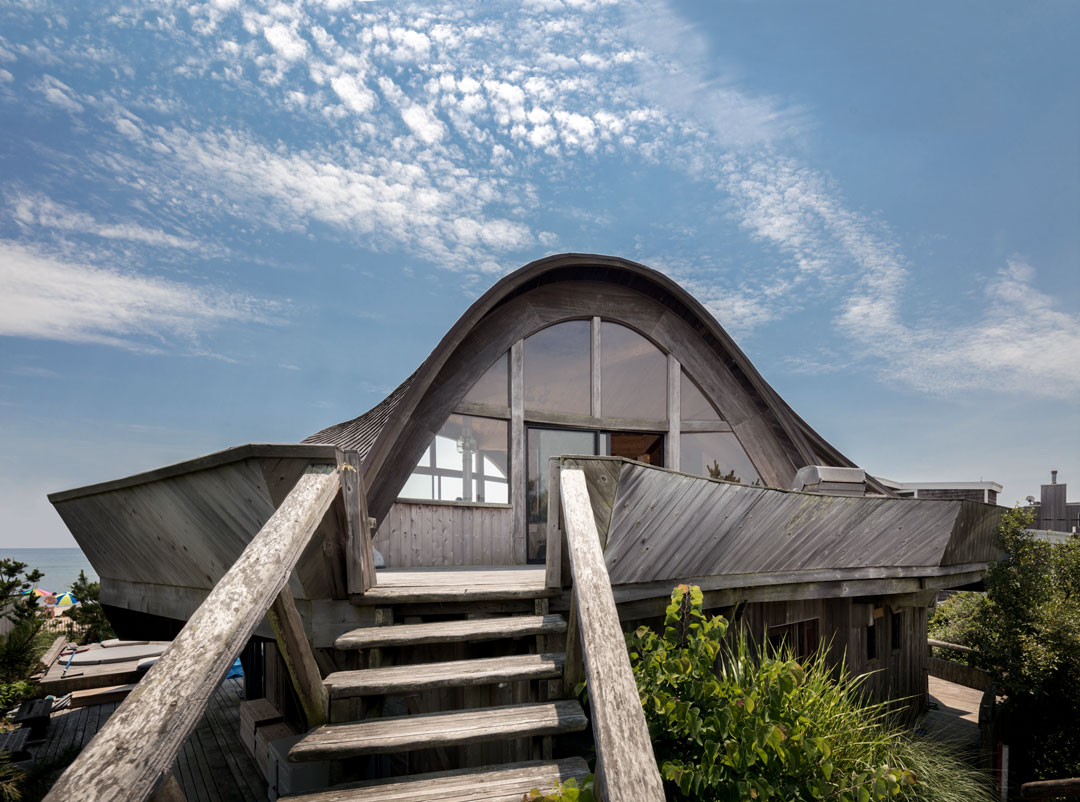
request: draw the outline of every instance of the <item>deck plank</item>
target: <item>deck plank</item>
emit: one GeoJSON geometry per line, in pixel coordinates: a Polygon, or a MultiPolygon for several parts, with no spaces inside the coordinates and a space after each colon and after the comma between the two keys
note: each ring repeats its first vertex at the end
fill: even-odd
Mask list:
{"type": "Polygon", "coordinates": [[[533,788],[546,792],[556,784],[572,778],[581,779],[589,773],[588,765],[581,758],[569,758],[556,762],[527,762],[449,772],[442,772],[338,787],[317,793],[282,798],[288,802],[427,802],[434,799],[444,802],[518,802],[533,788]]]}
{"type": "Polygon", "coordinates": [[[567,631],[566,619],[559,615],[538,616],[534,615],[413,624],[392,626],[359,628],[341,635],[335,642],[335,648],[343,650],[439,643],[470,642],[524,637],[545,634],[557,634],[567,631]]]}
{"type": "Polygon", "coordinates": [[[552,679],[561,676],[565,659],[564,654],[522,655],[406,665],[332,673],[324,681],[325,687],[334,699],[376,695],[415,693],[445,687],[464,687],[536,679],[552,679]]]}
{"type": "Polygon", "coordinates": [[[415,749],[479,743],[512,738],[580,731],[588,727],[588,721],[578,703],[572,700],[544,704],[528,704],[408,716],[399,716],[362,722],[320,727],[311,732],[290,751],[289,758],[294,761],[336,759],[367,754],[393,753],[415,749]]]}

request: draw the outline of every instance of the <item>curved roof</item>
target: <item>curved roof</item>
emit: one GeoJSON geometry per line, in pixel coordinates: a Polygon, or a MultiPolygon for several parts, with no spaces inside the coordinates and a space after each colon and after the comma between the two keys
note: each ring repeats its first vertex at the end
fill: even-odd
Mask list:
{"type": "MultiPolygon", "coordinates": [[[[410,419],[444,367],[470,333],[497,310],[521,296],[545,286],[563,282],[584,281],[605,283],[636,291],[660,304],[666,311],[681,319],[700,337],[744,389],[796,468],[811,464],[855,466],[802,420],[763,378],[742,351],[705,307],[666,275],[638,263],[612,256],[570,253],[551,256],[533,262],[502,278],[470,306],[416,371],[379,404],[359,417],[322,429],[302,442],[329,444],[361,453],[369,494],[376,494],[384,465],[401,450],[395,447],[405,434],[410,419]]],[[[888,496],[893,494],[875,483],[874,489],[888,496]]]]}

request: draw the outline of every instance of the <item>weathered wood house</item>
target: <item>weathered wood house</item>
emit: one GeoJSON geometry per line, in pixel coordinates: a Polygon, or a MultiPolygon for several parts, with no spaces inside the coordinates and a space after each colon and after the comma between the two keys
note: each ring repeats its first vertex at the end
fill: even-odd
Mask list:
{"type": "MultiPolygon", "coordinates": [[[[660,615],[674,583],[700,583],[709,607],[732,616],[761,640],[786,641],[805,654],[824,641],[855,672],[875,670],[870,686],[882,697],[926,697],[926,610],[937,590],[978,583],[991,557],[997,510],[974,501],[903,499],[831,447],[776,394],[719,324],[691,295],[661,273],[618,258],[572,254],[543,259],[506,276],[474,303],[416,371],[376,408],[292,445],[243,446],[149,473],[52,495],[53,502],[101,577],[103,600],[118,628],[133,635],[166,634],[219,608],[226,584],[257,581],[246,566],[275,538],[280,547],[243,624],[215,652],[245,651],[250,694],[264,693],[301,728],[314,728],[290,753],[291,760],[329,760],[335,778],[446,768],[460,773],[393,782],[394,799],[435,798],[456,782],[487,786],[476,799],[519,799],[524,789],[585,770],[567,734],[586,727],[586,718],[564,690],[583,668],[588,670],[593,733],[608,799],[657,799],[659,781],[642,756],[649,750],[618,626],[660,615]],[[357,760],[372,754],[393,754],[393,761],[357,760]],[[375,571],[373,545],[386,564],[375,571]]],[[[150,788],[169,764],[128,767],[150,788]]],[[[324,799],[384,799],[385,784],[324,799]]],[[[166,695],[168,676],[156,667],[144,683],[166,695]]],[[[109,762],[104,746],[86,760],[109,762]]]]}

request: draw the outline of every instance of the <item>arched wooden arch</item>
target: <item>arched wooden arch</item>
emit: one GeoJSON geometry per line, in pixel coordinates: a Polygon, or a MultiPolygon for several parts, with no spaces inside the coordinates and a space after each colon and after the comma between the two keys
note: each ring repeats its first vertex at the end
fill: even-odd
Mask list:
{"type": "MultiPolygon", "coordinates": [[[[522,340],[537,331],[567,320],[599,318],[621,324],[639,333],[669,355],[669,386],[678,386],[680,365],[694,380],[741,442],[766,485],[787,488],[799,468],[810,464],[848,466],[853,465],[812,430],[778,397],[714,318],[696,300],[666,276],[642,265],[614,257],[568,254],[536,261],[503,278],[469,308],[418,370],[384,402],[366,414],[313,435],[304,442],[330,443],[362,451],[370,514],[380,519],[389,511],[406,479],[439,429],[452,413],[484,414],[484,410],[461,406],[464,396],[497,358],[509,351],[511,374],[519,384],[511,387],[510,430],[510,481],[516,533],[524,528],[523,441],[527,415],[521,403],[522,340]]],[[[594,407],[594,416],[531,413],[530,422],[571,427],[657,430],[656,421],[616,421],[600,417],[594,407]]],[[[676,394],[674,409],[669,401],[667,428],[668,442],[677,444],[679,416],[676,394]]]]}

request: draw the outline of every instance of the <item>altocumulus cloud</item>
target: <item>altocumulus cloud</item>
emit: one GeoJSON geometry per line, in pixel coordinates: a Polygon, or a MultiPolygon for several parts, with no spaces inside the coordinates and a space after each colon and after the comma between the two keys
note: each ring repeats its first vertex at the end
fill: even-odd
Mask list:
{"type": "Polygon", "coordinates": [[[190,342],[207,329],[229,321],[268,320],[273,306],[245,296],[232,295],[212,288],[196,287],[160,278],[135,275],[90,265],[69,262],[18,243],[0,240],[0,335],[119,346],[136,350],[156,350],[150,342],[166,343],[177,338],[190,342]]]}

